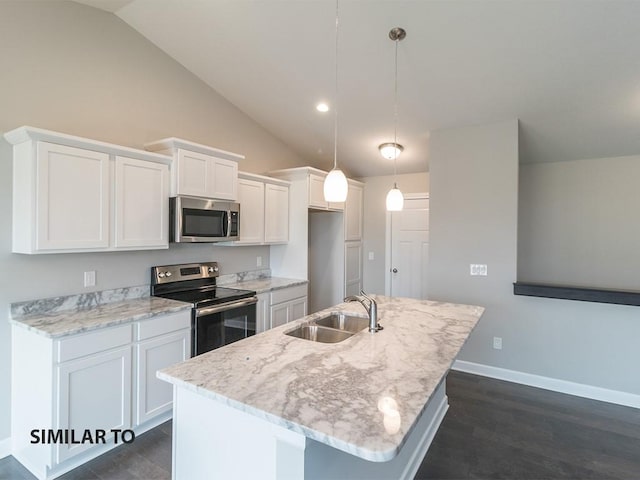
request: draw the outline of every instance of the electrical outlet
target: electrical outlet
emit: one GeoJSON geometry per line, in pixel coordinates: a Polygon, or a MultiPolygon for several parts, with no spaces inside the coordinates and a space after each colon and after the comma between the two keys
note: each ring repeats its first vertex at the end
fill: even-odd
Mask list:
{"type": "Polygon", "coordinates": [[[368,252],[368,260],[374,260],[374,253],[375,252],[372,251],[368,252]]]}
{"type": "Polygon", "coordinates": [[[86,271],[88,272],[84,272],[84,287],[91,287],[96,285],[96,271],[86,271]]]}
{"type": "Polygon", "coordinates": [[[256,266],[259,267],[263,266],[262,265],[262,258],[261,256],[257,256],[256,262],[256,266]]]}
{"type": "Polygon", "coordinates": [[[493,337],[493,348],[497,350],[501,350],[502,348],[502,337],[493,337]]]}
{"type": "Polygon", "coordinates": [[[487,276],[487,265],[485,264],[470,264],[470,275],[473,276],[487,276]]]}

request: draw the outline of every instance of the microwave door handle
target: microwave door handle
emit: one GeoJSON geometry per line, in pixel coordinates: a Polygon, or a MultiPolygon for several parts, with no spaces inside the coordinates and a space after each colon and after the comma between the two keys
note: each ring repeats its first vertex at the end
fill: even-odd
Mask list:
{"type": "Polygon", "coordinates": [[[229,237],[231,233],[231,217],[232,219],[231,211],[229,210],[225,212],[225,214],[227,219],[226,226],[226,231],[224,236],[227,237],[229,237]]]}

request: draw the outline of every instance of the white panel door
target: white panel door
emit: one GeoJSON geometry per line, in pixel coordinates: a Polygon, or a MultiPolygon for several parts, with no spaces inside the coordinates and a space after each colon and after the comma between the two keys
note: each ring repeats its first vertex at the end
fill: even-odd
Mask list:
{"type": "Polygon", "coordinates": [[[307,297],[303,297],[296,299],[291,302],[290,307],[289,317],[288,321],[296,320],[303,317],[307,315],[307,297]]]}
{"type": "Polygon", "coordinates": [[[265,211],[264,196],[265,184],[261,182],[242,178],[238,180],[238,198],[240,205],[240,239],[237,243],[255,244],[264,242],[265,211]]]}
{"type": "Polygon", "coordinates": [[[284,243],[288,242],[289,236],[289,187],[279,185],[265,184],[265,243],[284,243]]]}
{"type": "Polygon", "coordinates": [[[115,163],[115,248],[168,248],[168,200],[169,170],[168,165],[118,156],[115,163]]]}
{"type": "Polygon", "coordinates": [[[403,211],[391,213],[391,226],[390,295],[396,296],[426,299],[428,290],[427,281],[429,230],[429,198],[410,199],[406,198],[403,211]]]}
{"type": "Polygon", "coordinates": [[[213,190],[212,180],[214,172],[213,165],[213,159],[211,156],[185,150],[179,149],[177,161],[177,194],[210,197],[213,190]]]}
{"type": "MultiPolygon", "coordinates": [[[[131,425],[131,346],[127,346],[60,364],[57,368],[58,404],[55,428],[76,430],[76,434],[81,433],[86,429],[94,430],[128,429],[131,425]]],[[[65,444],[57,445],[56,461],[59,463],[93,446],[89,443],[69,445],[65,444]]]]}
{"type": "Polygon", "coordinates": [[[36,249],[41,250],[99,248],[107,248],[109,244],[109,154],[43,142],[38,142],[37,151],[37,218],[36,249]]]}
{"type": "Polygon", "coordinates": [[[137,368],[137,381],[135,410],[135,425],[139,425],[159,415],[172,409],[173,395],[172,385],[157,378],[156,371],[190,358],[190,343],[191,339],[190,328],[170,334],[160,336],[140,343],[136,346],[137,368]]]}
{"type": "Polygon", "coordinates": [[[271,328],[274,328],[284,324],[288,323],[290,311],[289,306],[289,302],[281,304],[270,306],[270,314],[271,328]]]}

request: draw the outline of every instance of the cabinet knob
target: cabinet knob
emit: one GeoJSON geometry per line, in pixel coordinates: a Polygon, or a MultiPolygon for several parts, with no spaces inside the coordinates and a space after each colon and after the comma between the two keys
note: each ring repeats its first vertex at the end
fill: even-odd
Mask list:
{"type": "Polygon", "coordinates": [[[392,272],[395,273],[399,272],[398,271],[397,268],[393,268],[392,272]]]}

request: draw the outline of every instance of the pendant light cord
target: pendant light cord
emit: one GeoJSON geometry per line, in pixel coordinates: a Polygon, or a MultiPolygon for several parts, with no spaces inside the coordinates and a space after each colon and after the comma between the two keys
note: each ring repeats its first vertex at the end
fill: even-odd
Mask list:
{"type": "Polygon", "coordinates": [[[395,70],[394,93],[394,188],[397,188],[396,184],[397,182],[397,173],[396,168],[397,164],[398,150],[397,146],[398,144],[397,140],[398,118],[398,104],[397,100],[398,84],[398,41],[397,37],[394,42],[395,44],[395,70]]]}
{"type": "Polygon", "coordinates": [[[334,169],[338,168],[337,167],[337,155],[338,133],[338,46],[339,16],[339,12],[338,5],[340,1],[336,0],[336,8],[335,31],[335,87],[334,110],[334,169]]]}

